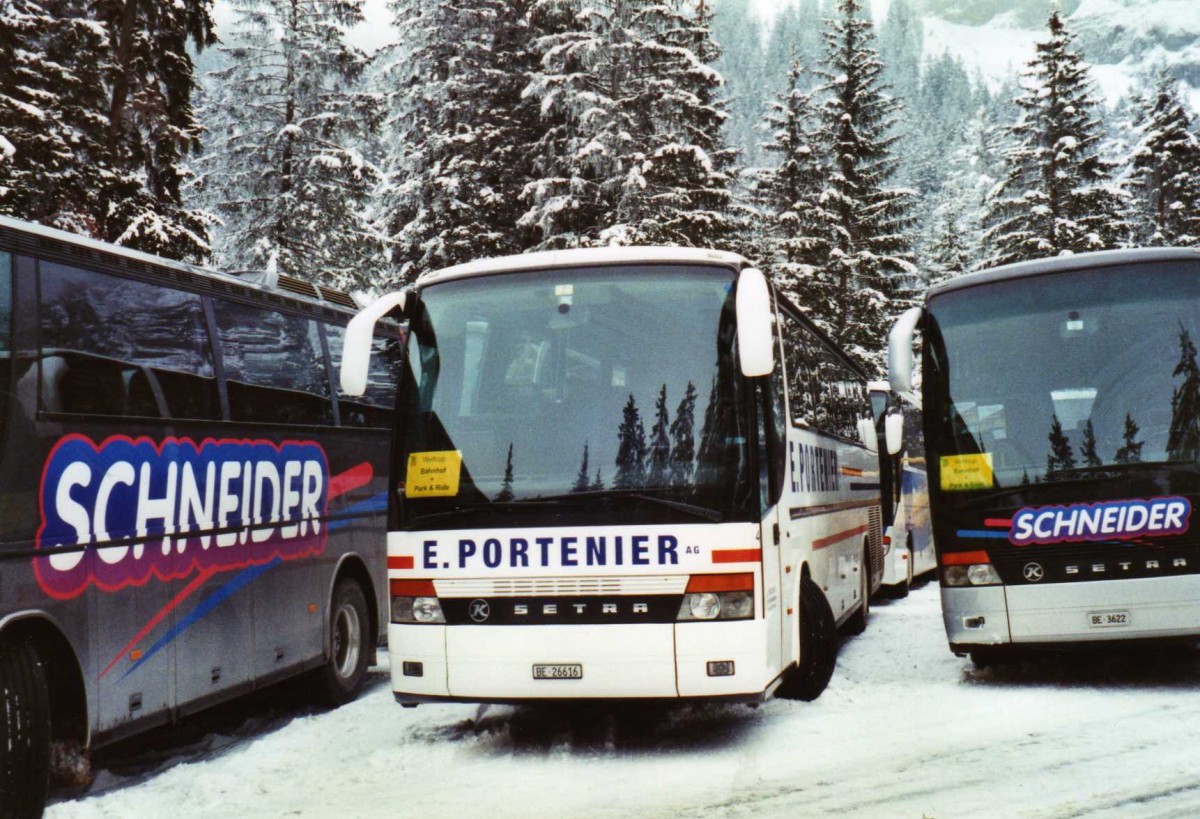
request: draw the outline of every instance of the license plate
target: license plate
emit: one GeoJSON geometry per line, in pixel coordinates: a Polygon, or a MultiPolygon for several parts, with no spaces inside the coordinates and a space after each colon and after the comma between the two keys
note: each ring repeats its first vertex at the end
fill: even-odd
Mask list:
{"type": "Polygon", "coordinates": [[[581,679],[583,675],[581,664],[535,664],[532,668],[533,679],[538,680],[571,679],[581,679]]]}
{"type": "Polygon", "coordinates": [[[1105,611],[1090,612],[1086,615],[1088,628],[1118,628],[1130,626],[1132,622],[1131,613],[1127,610],[1105,611]]]}

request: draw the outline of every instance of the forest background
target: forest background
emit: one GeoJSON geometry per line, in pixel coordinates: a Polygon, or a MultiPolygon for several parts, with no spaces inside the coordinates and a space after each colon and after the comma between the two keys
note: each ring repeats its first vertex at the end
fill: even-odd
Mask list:
{"type": "Polygon", "coordinates": [[[392,0],[386,7],[391,24],[363,33],[363,2],[351,0],[190,0],[0,0],[0,212],[173,258],[230,270],[265,269],[344,288],[373,291],[405,284],[426,270],[482,257],[555,248],[663,244],[730,249],[752,258],[813,319],[868,366],[877,366],[889,320],[931,283],[999,263],[1114,247],[1200,244],[1200,141],[1190,103],[1200,82],[1195,13],[1184,3],[1131,0],[968,0],[891,0],[877,19],[866,0],[796,0],[765,19],[753,0],[392,0]],[[948,32],[1010,60],[967,59],[944,43],[948,32]]]}

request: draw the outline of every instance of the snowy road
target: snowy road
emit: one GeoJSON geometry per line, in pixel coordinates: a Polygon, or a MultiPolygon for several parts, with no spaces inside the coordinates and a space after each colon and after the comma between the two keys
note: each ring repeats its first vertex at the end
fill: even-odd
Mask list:
{"type": "Polygon", "coordinates": [[[907,600],[878,604],[866,635],[845,641],[830,689],[814,704],[774,701],[760,708],[716,707],[616,712],[441,705],[407,710],[394,704],[386,682],[340,711],[279,720],[261,732],[208,742],[220,752],[181,751],[181,760],[155,775],[124,778],[102,771],[91,796],[53,803],[47,817],[355,816],[626,817],[800,816],[915,817],[1005,816],[1200,817],[1200,656],[1194,652],[1093,658],[1087,663],[1053,661],[979,673],[947,651],[935,584],[915,589],[907,600]]]}

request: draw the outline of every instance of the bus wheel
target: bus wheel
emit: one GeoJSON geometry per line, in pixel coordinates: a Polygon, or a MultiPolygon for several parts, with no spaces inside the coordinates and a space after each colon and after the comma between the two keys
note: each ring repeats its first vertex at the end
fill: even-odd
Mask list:
{"type": "Polygon", "coordinates": [[[33,646],[27,642],[0,641],[0,815],[7,817],[41,817],[48,788],[51,722],[48,690],[43,666],[33,646]]]}
{"type": "Polygon", "coordinates": [[[365,679],[369,654],[369,617],[365,597],[358,583],[349,579],[342,579],[335,588],[330,609],[330,653],[325,663],[318,671],[322,699],[328,704],[336,707],[354,699],[362,689],[365,679]]]}
{"type": "Polygon", "coordinates": [[[869,554],[868,549],[865,545],[862,554],[860,569],[860,598],[861,604],[859,608],[850,618],[847,622],[847,631],[851,634],[857,635],[862,633],[866,630],[869,614],[870,579],[869,574],[869,554]]]}
{"type": "Polygon", "coordinates": [[[827,599],[820,589],[807,575],[801,579],[800,599],[800,659],[797,667],[792,668],[777,691],[780,698],[814,701],[826,688],[834,670],[837,652],[837,637],[835,620],[827,599]]]}

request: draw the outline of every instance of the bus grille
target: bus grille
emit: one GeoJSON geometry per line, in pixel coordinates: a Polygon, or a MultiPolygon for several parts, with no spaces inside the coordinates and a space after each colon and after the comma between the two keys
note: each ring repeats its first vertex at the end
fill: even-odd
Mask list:
{"type": "Polygon", "coordinates": [[[871,572],[872,578],[877,574],[881,575],[883,570],[884,553],[882,539],[881,511],[879,506],[871,506],[869,512],[869,528],[868,539],[870,554],[871,572]]]}
{"type": "Polygon", "coordinates": [[[651,576],[564,578],[477,579],[435,580],[435,586],[439,597],[452,598],[477,597],[546,597],[600,595],[637,595],[682,594],[685,590],[688,580],[687,574],[666,576],[651,576]]]}

